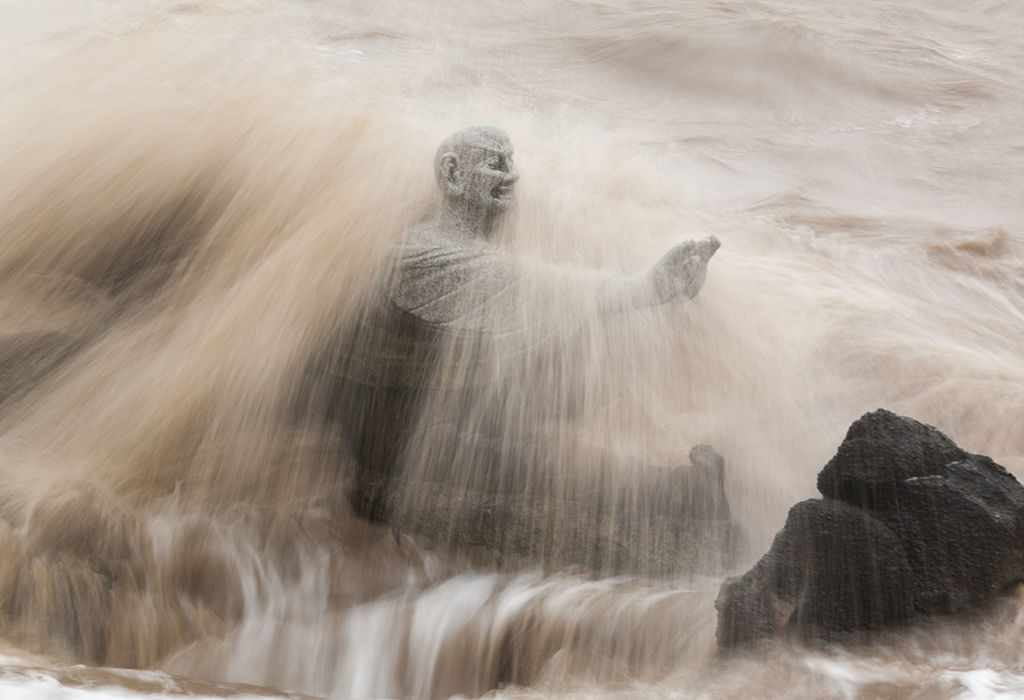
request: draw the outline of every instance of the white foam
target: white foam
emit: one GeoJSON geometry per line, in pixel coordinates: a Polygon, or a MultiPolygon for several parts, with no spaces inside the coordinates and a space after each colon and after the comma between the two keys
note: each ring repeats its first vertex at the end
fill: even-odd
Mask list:
{"type": "Polygon", "coordinates": [[[13,667],[0,664],[0,700],[180,700],[183,696],[193,700],[265,700],[269,698],[282,698],[290,696],[272,693],[256,695],[249,692],[231,693],[230,688],[218,687],[215,694],[197,693],[190,689],[186,691],[179,687],[172,676],[158,672],[141,672],[118,669],[104,669],[107,681],[71,681],[82,685],[67,685],[57,677],[59,671],[46,669],[13,667]],[[151,688],[139,690],[117,685],[118,678],[140,681],[161,686],[162,690],[156,691],[151,688]]]}
{"type": "Polygon", "coordinates": [[[954,698],[957,700],[988,700],[992,699],[1007,700],[1024,700],[1024,676],[1012,673],[1006,670],[981,669],[962,672],[950,671],[943,673],[942,678],[958,682],[966,689],[954,698]]]}

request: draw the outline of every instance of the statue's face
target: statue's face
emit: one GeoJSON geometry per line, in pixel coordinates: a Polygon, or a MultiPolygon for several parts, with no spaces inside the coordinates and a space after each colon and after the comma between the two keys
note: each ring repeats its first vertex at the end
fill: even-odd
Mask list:
{"type": "Polygon", "coordinates": [[[461,202],[472,210],[490,215],[498,214],[508,208],[513,200],[512,193],[519,176],[512,163],[513,147],[505,132],[497,127],[482,125],[467,128],[449,137],[442,145],[436,158],[437,176],[446,197],[453,202],[461,202]]]}
{"type": "Polygon", "coordinates": [[[513,148],[507,140],[503,143],[497,142],[474,144],[465,152],[462,174],[464,179],[463,196],[470,202],[491,213],[498,213],[508,208],[512,204],[514,186],[518,178],[518,173],[512,163],[513,148]]]}

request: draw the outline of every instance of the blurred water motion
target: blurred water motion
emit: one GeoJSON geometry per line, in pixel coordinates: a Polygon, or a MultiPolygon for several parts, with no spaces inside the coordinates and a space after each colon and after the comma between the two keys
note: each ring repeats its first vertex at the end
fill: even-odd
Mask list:
{"type": "MultiPolygon", "coordinates": [[[[526,497],[638,482],[644,465],[676,466],[696,443],[711,443],[728,460],[726,490],[747,542],[740,569],[766,549],[793,502],[814,496],[814,474],[829,460],[851,420],[880,406],[937,426],[962,446],[1024,475],[1024,132],[1024,11],[1014,2],[741,2],[680,6],[660,0],[581,3],[216,1],[77,4],[54,0],[0,11],[0,550],[0,635],[14,650],[0,666],[84,664],[147,669],[336,698],[473,696],[501,686],[503,696],[586,696],[967,697],[969,692],[1022,692],[1018,603],[956,629],[913,630],[862,651],[811,651],[785,647],[726,666],[713,661],[715,577],[604,577],[588,569],[512,560],[367,523],[348,510],[351,468],[336,432],[293,411],[318,343],[366,303],[403,232],[427,214],[435,199],[432,153],[443,136],[470,123],[500,123],[516,145],[518,203],[497,234],[502,247],[541,268],[642,271],[676,241],[716,234],[724,243],[696,300],[582,325],[540,364],[514,368],[498,394],[509,426],[536,436],[534,472],[514,475],[509,486],[526,497]]],[[[587,301],[558,286],[525,306],[575,319],[587,301]]]]}

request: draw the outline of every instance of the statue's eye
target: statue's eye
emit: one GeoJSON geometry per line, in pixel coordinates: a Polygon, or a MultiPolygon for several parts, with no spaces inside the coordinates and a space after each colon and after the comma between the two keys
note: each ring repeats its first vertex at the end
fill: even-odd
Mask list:
{"type": "Polygon", "coordinates": [[[507,171],[507,163],[505,157],[499,157],[491,160],[491,167],[496,170],[503,171],[507,171]]]}

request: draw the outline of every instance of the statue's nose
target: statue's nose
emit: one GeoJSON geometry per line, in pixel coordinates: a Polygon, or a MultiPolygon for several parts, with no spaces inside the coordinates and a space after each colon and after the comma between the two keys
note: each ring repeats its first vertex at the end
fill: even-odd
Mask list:
{"type": "Polygon", "coordinates": [[[505,176],[506,183],[510,185],[515,183],[519,178],[519,174],[515,167],[510,165],[508,171],[505,176]]]}

